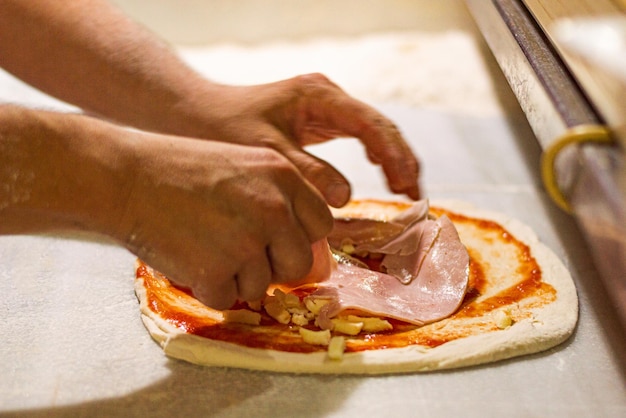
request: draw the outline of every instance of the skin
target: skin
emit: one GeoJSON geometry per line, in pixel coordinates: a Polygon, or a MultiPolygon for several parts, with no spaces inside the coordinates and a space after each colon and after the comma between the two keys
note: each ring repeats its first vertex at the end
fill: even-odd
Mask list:
{"type": "Polygon", "coordinates": [[[199,300],[217,309],[229,308],[236,299],[253,300],[260,298],[270,282],[299,280],[312,270],[311,244],[327,236],[333,222],[327,205],[342,206],[350,197],[350,184],[334,167],[306,152],[302,147],[341,136],[359,137],[373,163],[381,165],[392,191],[419,199],[417,160],[392,122],[368,105],[349,96],[322,74],[308,74],[268,84],[252,86],[232,86],[213,83],[192,70],[163,42],[104,1],[59,2],[55,0],[0,0],[0,66],[41,90],[84,109],[86,115],[70,115],[6,105],[0,106],[0,231],[4,234],[65,230],[87,230],[109,236],[179,284],[190,288],[199,300]]]}

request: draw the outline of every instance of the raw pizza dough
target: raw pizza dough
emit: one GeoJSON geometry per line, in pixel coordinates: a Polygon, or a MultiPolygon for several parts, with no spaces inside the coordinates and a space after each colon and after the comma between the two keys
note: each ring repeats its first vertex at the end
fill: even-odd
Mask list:
{"type": "MultiPolygon", "coordinates": [[[[143,322],[152,336],[162,347],[166,355],[200,365],[219,366],[293,373],[354,374],[383,374],[417,372],[456,368],[481,364],[543,351],[560,344],[572,334],[578,318],[578,301],[575,287],[569,272],[555,254],[541,242],[530,228],[502,214],[479,210],[462,202],[439,202],[432,205],[434,212],[439,208],[475,220],[486,220],[486,226],[494,222],[505,229],[494,235],[479,233],[472,226],[453,220],[461,238],[473,258],[481,258],[487,282],[487,292],[479,295],[449,318],[409,331],[423,339],[456,336],[448,341],[434,346],[417,344],[396,348],[386,348],[344,353],[342,360],[330,360],[325,350],[309,353],[288,352],[248,347],[228,342],[213,340],[190,334],[161,317],[150,308],[143,280],[137,278],[135,288],[140,304],[143,322]],[[541,287],[550,290],[508,305],[502,305],[478,315],[462,315],[463,311],[488,302],[508,288],[517,286],[515,257],[506,256],[508,234],[526,245],[541,270],[541,287]]],[[[340,210],[335,215],[365,216],[386,219],[399,212],[397,206],[378,201],[357,201],[340,210]]],[[[192,302],[184,308],[220,320],[221,313],[192,302]]]]}

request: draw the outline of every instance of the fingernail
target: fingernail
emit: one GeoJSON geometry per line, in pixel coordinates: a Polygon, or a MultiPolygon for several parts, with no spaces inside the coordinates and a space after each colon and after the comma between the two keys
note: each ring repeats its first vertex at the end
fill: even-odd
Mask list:
{"type": "Polygon", "coordinates": [[[345,183],[332,183],[327,187],[325,192],[325,196],[327,203],[334,207],[340,207],[345,205],[349,201],[351,193],[351,189],[349,185],[345,183]]]}

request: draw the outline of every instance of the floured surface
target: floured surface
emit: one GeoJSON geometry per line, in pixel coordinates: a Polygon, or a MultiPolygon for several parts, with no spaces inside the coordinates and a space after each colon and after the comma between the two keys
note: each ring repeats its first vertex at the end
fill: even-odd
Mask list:
{"type": "MultiPolygon", "coordinates": [[[[387,109],[415,147],[431,160],[443,162],[425,166],[430,195],[472,202],[476,206],[496,210],[523,221],[560,257],[571,272],[580,292],[580,320],[573,338],[559,347],[526,359],[448,372],[422,375],[335,378],[296,376],[197,366],[166,359],[159,345],[150,338],[137,314],[137,302],[129,276],[134,270],[135,258],[122,250],[98,242],[32,237],[0,237],[0,316],[0,335],[5,336],[0,352],[0,411],[19,416],[143,416],[148,409],[153,416],[196,415],[235,417],[255,411],[258,417],[293,416],[357,417],[387,414],[391,408],[398,417],[414,416],[416,410],[427,411],[432,416],[455,416],[484,417],[486,413],[514,417],[555,415],[620,417],[626,412],[626,384],[620,358],[626,350],[626,339],[613,313],[585,245],[573,222],[554,209],[545,194],[533,183],[532,167],[519,152],[509,127],[501,121],[462,119],[445,115],[396,107],[387,109]],[[471,158],[465,158],[475,142],[493,144],[490,150],[471,158]]],[[[341,153],[333,157],[343,164],[344,173],[356,182],[358,194],[390,198],[374,169],[368,172],[364,157],[352,151],[352,146],[338,142],[341,153]]],[[[332,156],[332,146],[323,150],[332,156]]]]}
{"type": "MultiPolygon", "coordinates": [[[[231,43],[182,48],[179,53],[189,64],[211,80],[233,84],[252,84],[270,82],[306,73],[319,72],[325,74],[350,94],[369,103],[380,104],[385,103],[478,116],[502,115],[502,96],[498,91],[498,84],[504,82],[502,75],[494,71],[494,65],[485,57],[484,44],[469,33],[458,31],[439,33],[404,31],[339,38],[317,38],[293,41],[279,41],[258,45],[246,45],[231,43]],[[458,70],[461,62],[463,71],[458,70]]],[[[70,110],[74,108],[47,96],[21,83],[0,69],[0,97],[27,104],[70,110]]],[[[505,96],[507,108],[515,99],[505,96]]]]}
{"type": "Polygon", "coordinates": [[[496,89],[477,41],[468,33],[451,31],[444,34],[436,34],[407,31],[337,39],[325,38],[287,42],[276,42],[260,45],[221,44],[208,47],[189,47],[182,50],[183,57],[209,78],[219,82],[239,84],[254,84],[274,81],[303,73],[320,72],[326,75],[352,95],[370,103],[390,103],[483,116],[499,114],[501,109],[496,89]],[[459,71],[458,63],[462,63],[463,71],[459,71]]]}
{"type": "MultiPolygon", "coordinates": [[[[22,417],[91,416],[145,416],[147,410],[153,417],[192,416],[238,417],[252,413],[259,417],[294,416],[364,417],[388,415],[392,409],[397,417],[414,417],[417,411],[431,417],[465,416],[470,417],[587,416],[626,417],[626,338],[618,323],[584,243],[573,221],[555,209],[541,188],[537,175],[538,157],[535,141],[518,110],[483,111],[495,104],[494,90],[514,101],[502,77],[495,73],[491,79],[484,66],[467,70],[463,63],[450,59],[458,50],[431,48],[432,55],[413,65],[416,75],[402,72],[408,79],[395,85],[422,85],[433,93],[459,77],[464,85],[478,79],[493,83],[489,94],[459,97],[468,113],[461,112],[452,95],[430,98],[442,108],[428,108],[428,100],[420,100],[420,106],[373,102],[396,123],[422,159],[425,188],[429,197],[459,199],[521,219],[564,261],[580,292],[580,319],[574,336],[560,347],[524,359],[448,372],[401,376],[355,377],[297,376],[221,368],[204,368],[165,358],[160,347],[147,334],[137,314],[137,301],[128,278],[134,269],[134,257],[120,249],[95,241],[32,237],[0,237],[0,336],[0,414],[22,417]],[[448,73],[452,80],[423,74],[448,73]]],[[[356,197],[391,198],[377,169],[370,166],[353,140],[314,147],[315,152],[333,161],[352,182],[356,197]]],[[[19,83],[6,74],[0,74],[0,99],[52,108],[68,108],[19,83]]],[[[211,62],[197,50],[186,56],[202,72],[210,75],[211,62]]],[[[332,62],[298,66],[303,71],[318,71],[321,64],[341,68],[349,55],[335,54],[332,62]]],[[[241,74],[239,62],[223,54],[215,66],[241,74]]],[[[272,80],[293,75],[276,64],[272,80]]],[[[248,67],[270,68],[260,54],[248,67]]],[[[434,44],[449,34],[431,34],[434,44]]],[[[350,77],[341,78],[347,90],[352,90],[350,77]]]]}

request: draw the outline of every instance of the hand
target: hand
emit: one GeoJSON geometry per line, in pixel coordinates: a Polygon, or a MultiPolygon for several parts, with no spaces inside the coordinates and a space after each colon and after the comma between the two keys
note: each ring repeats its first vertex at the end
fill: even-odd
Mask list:
{"type": "MultiPolygon", "coordinates": [[[[349,183],[334,167],[303,150],[302,146],[321,142],[340,136],[358,137],[364,145],[371,161],[382,166],[391,190],[397,193],[403,193],[416,200],[421,196],[418,185],[419,166],[417,160],[393,123],[373,108],[347,95],[337,86],[321,74],[309,74],[274,83],[244,87],[221,86],[210,94],[214,99],[219,97],[219,103],[210,106],[210,123],[198,126],[196,131],[183,133],[250,145],[261,145],[277,150],[291,161],[311,183],[317,187],[332,206],[341,206],[346,203],[350,195],[349,183]]],[[[202,112],[209,107],[196,104],[188,112],[202,112]]],[[[185,125],[189,129],[194,125],[185,125]]]]}
{"type": "Polygon", "coordinates": [[[325,237],[332,227],[332,217],[322,197],[288,160],[274,150],[181,138],[144,134],[136,144],[138,156],[137,169],[119,235],[129,249],[150,265],[172,279],[174,283],[191,289],[195,297],[209,306],[219,309],[229,308],[237,300],[258,300],[264,295],[269,283],[301,279],[310,271],[312,264],[311,243],[325,237]]]}
{"type": "Polygon", "coordinates": [[[392,122],[371,107],[349,96],[321,74],[303,75],[279,82],[245,87],[218,85],[207,80],[188,66],[161,40],[127,18],[109,2],[102,0],[83,0],[68,8],[61,8],[52,0],[13,1],[4,1],[0,22],[0,39],[11,39],[11,42],[0,42],[0,54],[4,68],[47,93],[74,104],[92,114],[141,129],[170,134],[272,148],[287,157],[322,194],[332,206],[341,206],[350,198],[349,182],[330,165],[305,152],[303,146],[341,136],[357,137],[361,140],[371,161],[381,165],[392,191],[405,194],[414,199],[419,198],[418,178],[419,170],[417,160],[392,122]],[[51,29],[46,31],[36,30],[43,25],[51,29]]]}

